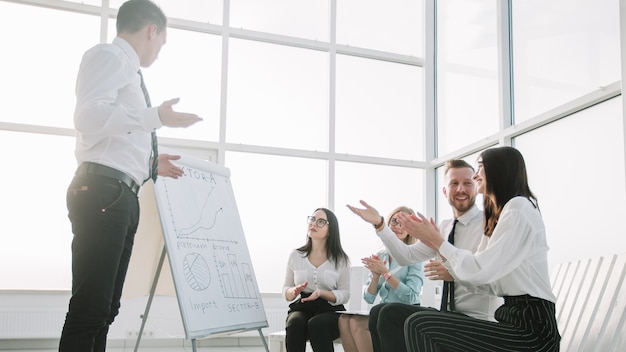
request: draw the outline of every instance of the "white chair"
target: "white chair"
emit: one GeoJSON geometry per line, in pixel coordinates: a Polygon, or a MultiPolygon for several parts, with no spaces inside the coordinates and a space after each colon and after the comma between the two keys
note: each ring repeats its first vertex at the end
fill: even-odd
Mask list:
{"type": "Polygon", "coordinates": [[[553,291],[557,298],[556,307],[557,320],[562,339],[561,344],[561,352],[588,351],[609,352],[626,351],[626,340],[624,336],[626,332],[626,254],[561,263],[554,272],[551,282],[553,291]]]}

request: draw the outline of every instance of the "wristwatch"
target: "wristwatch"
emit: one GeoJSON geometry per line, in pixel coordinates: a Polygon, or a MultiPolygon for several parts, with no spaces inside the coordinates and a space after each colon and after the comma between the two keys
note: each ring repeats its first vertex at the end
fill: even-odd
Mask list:
{"type": "Polygon", "coordinates": [[[383,274],[384,279],[387,281],[392,275],[390,272],[386,272],[388,273],[383,274]]]}

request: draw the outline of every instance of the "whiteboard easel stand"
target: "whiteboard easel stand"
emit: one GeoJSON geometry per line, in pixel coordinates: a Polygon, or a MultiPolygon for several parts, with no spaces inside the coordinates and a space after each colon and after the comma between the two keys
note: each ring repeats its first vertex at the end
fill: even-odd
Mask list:
{"type": "MultiPolygon", "coordinates": [[[[140,342],[147,319],[148,315],[154,295],[155,294],[158,281],[164,262],[166,254],[166,248],[165,243],[156,269],[155,274],[151,288],[148,300],[144,312],[141,316],[142,320],[141,326],[138,334],[135,348],[133,352],[138,352],[140,342]]],[[[266,352],[269,352],[269,348],[266,340],[262,332],[262,328],[257,329],[265,348],[266,352]]],[[[191,339],[192,347],[192,352],[197,352],[197,342],[195,338],[191,339]]]]}
{"type": "MultiPolygon", "coordinates": [[[[158,264],[155,271],[155,274],[144,313],[141,315],[142,321],[140,329],[138,335],[134,352],[137,352],[139,347],[140,342],[146,322],[151,305],[156,289],[158,281],[164,262],[166,253],[166,248],[164,244],[158,264]]],[[[193,339],[192,342],[193,351],[196,352],[196,348],[195,339],[193,339]]]]}

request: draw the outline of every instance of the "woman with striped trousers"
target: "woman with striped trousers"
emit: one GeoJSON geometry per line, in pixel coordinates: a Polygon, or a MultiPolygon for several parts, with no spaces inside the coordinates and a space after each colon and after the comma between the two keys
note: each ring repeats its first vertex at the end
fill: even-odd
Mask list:
{"type": "Polygon", "coordinates": [[[421,214],[416,217],[398,215],[400,222],[411,234],[438,251],[446,260],[445,264],[455,279],[471,283],[478,290],[504,297],[504,304],[495,311],[496,322],[485,321],[459,314],[447,314],[436,311],[424,311],[413,314],[404,323],[407,351],[462,351],[466,352],[503,351],[559,351],[560,337],[555,316],[555,297],[551,290],[547,259],[548,248],[544,226],[536,198],[529,188],[524,160],[520,152],[511,146],[484,150],[478,158],[478,168],[474,176],[479,192],[484,194],[485,234],[476,253],[456,248],[440,236],[434,224],[421,214]]]}

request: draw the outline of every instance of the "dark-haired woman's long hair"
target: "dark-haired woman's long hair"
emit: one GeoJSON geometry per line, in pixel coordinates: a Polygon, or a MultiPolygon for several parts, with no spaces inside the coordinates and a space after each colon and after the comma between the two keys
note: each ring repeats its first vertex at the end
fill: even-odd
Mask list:
{"type": "MultiPolygon", "coordinates": [[[[328,223],[328,235],[326,241],[326,252],[330,260],[334,262],[337,269],[340,263],[349,266],[349,260],[348,256],[341,246],[339,226],[337,218],[333,212],[325,208],[318,208],[313,212],[320,210],[324,211],[327,217],[328,223]]],[[[303,253],[308,257],[312,250],[312,241],[310,237],[307,237],[307,243],[296,250],[303,253]]]]}
{"type": "Polygon", "coordinates": [[[517,196],[525,197],[532,203],[534,207],[538,208],[538,203],[536,198],[529,188],[525,163],[523,157],[519,151],[512,147],[501,147],[484,150],[481,154],[486,186],[484,196],[485,236],[491,236],[497,223],[503,207],[509,200],[517,196]]]}

